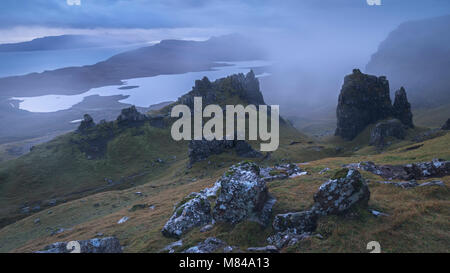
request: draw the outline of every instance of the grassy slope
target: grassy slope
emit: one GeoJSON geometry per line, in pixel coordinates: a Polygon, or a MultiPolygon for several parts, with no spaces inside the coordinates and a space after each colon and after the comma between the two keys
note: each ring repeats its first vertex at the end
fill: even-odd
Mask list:
{"type": "MultiPolygon", "coordinates": [[[[37,250],[50,243],[61,241],[86,239],[95,237],[97,232],[117,236],[125,247],[125,252],[156,252],[172,241],[162,236],[160,230],[172,213],[173,205],[191,192],[200,190],[213,184],[216,180],[236,158],[231,153],[211,157],[211,162],[225,162],[223,167],[205,162],[196,163],[190,171],[185,168],[186,159],[176,162],[161,176],[150,179],[144,184],[124,190],[103,192],[56,206],[19,221],[0,230],[0,251],[23,251],[27,252],[37,250]],[[132,212],[128,210],[135,204],[155,205],[155,210],[145,209],[132,212]],[[50,231],[58,227],[72,229],[50,237],[50,231]],[[125,224],[117,224],[118,220],[124,216],[131,217],[125,224]],[[40,218],[41,224],[34,224],[35,218],[40,218]],[[141,191],[143,196],[136,195],[135,191],[141,191]]],[[[381,243],[382,251],[391,252],[448,252],[450,243],[449,229],[450,177],[444,177],[447,188],[434,187],[406,190],[387,185],[369,183],[371,194],[370,207],[389,214],[389,217],[376,218],[365,211],[358,211],[346,217],[329,216],[320,220],[318,231],[325,237],[324,241],[314,238],[283,250],[287,252],[366,252],[366,244],[370,241],[376,240],[381,243]]],[[[301,210],[309,207],[312,203],[312,197],[317,188],[333,174],[342,164],[369,160],[379,163],[387,163],[396,164],[423,161],[438,157],[450,160],[450,150],[448,146],[450,134],[444,136],[426,141],[420,149],[404,151],[411,144],[406,141],[387,151],[371,155],[354,155],[347,157],[326,157],[327,149],[317,152],[309,148],[312,144],[305,143],[294,145],[286,145],[294,136],[285,136],[281,148],[273,155],[273,161],[262,164],[271,164],[286,157],[291,158],[296,162],[319,159],[302,166],[312,174],[291,179],[269,182],[269,189],[278,199],[274,209],[274,214],[301,210]],[[317,173],[327,166],[333,170],[322,175],[317,173]]],[[[185,248],[194,244],[210,236],[216,236],[233,245],[237,245],[244,249],[249,246],[261,246],[266,244],[265,239],[272,231],[270,227],[263,229],[254,223],[244,222],[234,227],[226,225],[216,225],[214,229],[205,233],[200,233],[198,228],[188,233],[183,239],[185,248]]],[[[373,181],[382,179],[363,171],[363,176],[373,181]]]]}

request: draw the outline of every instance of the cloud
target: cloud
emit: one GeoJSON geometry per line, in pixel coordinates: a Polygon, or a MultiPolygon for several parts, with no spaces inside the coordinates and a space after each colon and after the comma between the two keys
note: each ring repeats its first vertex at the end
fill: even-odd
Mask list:
{"type": "Polygon", "coordinates": [[[69,6],[74,6],[72,5],[80,6],[81,4],[81,0],[68,0],[66,1],[69,6]]]}

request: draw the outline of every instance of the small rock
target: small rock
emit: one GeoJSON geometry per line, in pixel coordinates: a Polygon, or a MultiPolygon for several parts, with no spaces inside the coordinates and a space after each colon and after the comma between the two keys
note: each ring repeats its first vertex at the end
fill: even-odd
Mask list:
{"type": "Polygon", "coordinates": [[[255,252],[272,253],[278,253],[279,251],[276,246],[270,245],[263,247],[249,247],[247,250],[250,252],[255,252]]]}
{"type": "Polygon", "coordinates": [[[319,174],[323,174],[329,171],[331,169],[329,168],[326,168],[322,169],[319,173],[319,174]]]}
{"type": "Polygon", "coordinates": [[[125,216],[121,218],[117,223],[117,224],[121,224],[127,222],[129,219],[129,217],[125,216]]]}
{"type": "MultiPolygon", "coordinates": [[[[122,253],[122,247],[121,247],[118,239],[114,237],[108,237],[104,238],[95,238],[88,240],[81,241],[77,241],[80,245],[80,253],[122,253]]],[[[46,246],[42,251],[38,251],[35,253],[69,253],[73,250],[68,248],[68,242],[59,242],[46,246]]]]}
{"type": "Polygon", "coordinates": [[[183,241],[181,240],[174,242],[168,245],[161,250],[161,252],[175,253],[173,252],[175,252],[175,248],[180,247],[183,245],[183,241]]]}
{"type": "Polygon", "coordinates": [[[199,243],[199,244],[184,251],[184,253],[211,253],[216,251],[217,250],[226,246],[226,243],[222,241],[219,239],[213,237],[209,237],[203,242],[199,243]]]}
{"type": "Polygon", "coordinates": [[[36,218],[34,221],[34,224],[40,224],[41,220],[40,222],[40,218],[36,218]]]}
{"type": "Polygon", "coordinates": [[[211,224],[207,224],[209,225],[206,225],[200,229],[200,232],[203,232],[201,233],[209,231],[213,228],[213,225],[211,224]]]}
{"type": "Polygon", "coordinates": [[[389,216],[388,214],[384,213],[374,210],[370,210],[370,211],[373,215],[377,217],[382,216],[389,216]]]}

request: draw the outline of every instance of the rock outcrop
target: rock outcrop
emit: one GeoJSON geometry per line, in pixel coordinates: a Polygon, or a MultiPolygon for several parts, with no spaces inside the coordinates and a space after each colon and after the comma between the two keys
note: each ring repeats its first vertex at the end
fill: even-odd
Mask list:
{"type": "Polygon", "coordinates": [[[378,77],[361,73],[359,69],[354,69],[352,74],[346,76],[339,97],[337,109],[337,128],[334,134],[348,140],[352,140],[370,124],[392,117],[396,118],[407,127],[413,128],[411,107],[407,99],[406,91],[403,87],[395,93],[395,100],[393,106],[391,103],[389,85],[388,80],[383,76],[378,77]]]}
{"type": "Polygon", "coordinates": [[[228,98],[235,96],[241,99],[244,104],[264,105],[265,104],[262,93],[260,91],[259,81],[255,76],[254,72],[251,71],[245,75],[241,73],[232,75],[225,78],[222,78],[212,82],[206,77],[201,80],[196,80],[192,90],[178,99],[177,104],[183,104],[189,106],[193,112],[194,102],[194,97],[202,97],[202,101],[204,105],[213,104],[225,105],[228,98]]]}
{"type": "Polygon", "coordinates": [[[393,105],[393,117],[397,118],[399,120],[405,125],[410,128],[414,128],[414,127],[412,119],[413,116],[411,110],[411,106],[407,98],[406,92],[403,86],[400,89],[395,92],[395,99],[393,105]]]}
{"type": "Polygon", "coordinates": [[[364,129],[367,125],[391,116],[392,112],[392,107],[389,92],[389,83],[384,76],[378,77],[361,73],[359,69],[354,69],[352,74],[346,76],[339,97],[337,109],[337,127],[335,135],[340,136],[345,139],[351,140],[364,129]]]}
{"type": "Polygon", "coordinates": [[[233,150],[236,151],[236,154],[241,157],[252,158],[262,157],[261,153],[253,149],[250,144],[243,140],[210,140],[212,141],[204,140],[190,140],[188,148],[188,152],[190,160],[190,165],[203,160],[207,159],[211,155],[224,153],[224,152],[233,150]]]}
{"type": "Polygon", "coordinates": [[[214,237],[209,237],[204,241],[200,243],[195,246],[191,247],[184,251],[182,252],[187,253],[212,253],[218,251],[222,248],[222,252],[227,245],[226,243],[219,239],[214,237]]]}
{"type": "MultiPolygon", "coordinates": [[[[77,241],[80,246],[80,253],[122,253],[122,247],[121,247],[118,239],[114,237],[106,237],[104,238],[94,238],[89,240],[77,241]]],[[[68,244],[68,242],[58,242],[47,246],[41,251],[37,251],[36,253],[69,253],[73,250],[73,246],[68,244]]]]}
{"type": "Polygon", "coordinates": [[[373,173],[382,177],[385,179],[394,180],[392,179],[401,180],[418,180],[431,178],[436,177],[441,177],[445,176],[450,175],[450,161],[446,161],[442,159],[433,159],[432,161],[428,162],[415,163],[403,165],[377,165],[370,161],[366,162],[354,163],[345,165],[344,167],[352,169],[359,169],[373,173]]]}
{"type": "Polygon", "coordinates": [[[93,119],[89,114],[85,114],[82,121],[81,122],[78,128],[78,132],[84,133],[90,129],[95,127],[95,124],[93,119]]]}
{"type": "Polygon", "coordinates": [[[213,187],[205,189],[198,193],[192,193],[175,206],[174,212],[170,219],[163,227],[162,232],[164,236],[178,238],[193,228],[204,226],[212,222],[224,222],[235,224],[245,220],[255,221],[263,225],[269,224],[272,208],[276,200],[269,194],[264,180],[260,177],[259,166],[251,162],[243,162],[233,166],[217,181],[213,187]]]}
{"type": "Polygon", "coordinates": [[[386,138],[393,137],[400,139],[404,139],[406,135],[405,125],[397,119],[391,119],[386,121],[380,122],[376,124],[375,128],[372,129],[370,136],[369,145],[374,145],[381,148],[387,145],[386,138]]]}
{"type": "Polygon", "coordinates": [[[121,114],[117,117],[117,120],[120,125],[130,124],[138,122],[140,122],[148,120],[147,116],[137,111],[136,107],[133,104],[133,106],[121,110],[121,114]]]}
{"type": "Polygon", "coordinates": [[[445,124],[440,128],[443,130],[450,130],[450,119],[448,119],[445,124]]]}

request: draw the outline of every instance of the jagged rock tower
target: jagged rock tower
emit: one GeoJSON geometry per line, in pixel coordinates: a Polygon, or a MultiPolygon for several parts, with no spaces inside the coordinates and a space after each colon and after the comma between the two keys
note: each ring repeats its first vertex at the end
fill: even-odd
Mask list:
{"type": "Polygon", "coordinates": [[[393,116],[398,119],[405,125],[410,128],[414,128],[413,122],[412,119],[411,106],[407,99],[406,91],[402,86],[400,89],[395,92],[395,98],[393,106],[393,116]]]}

